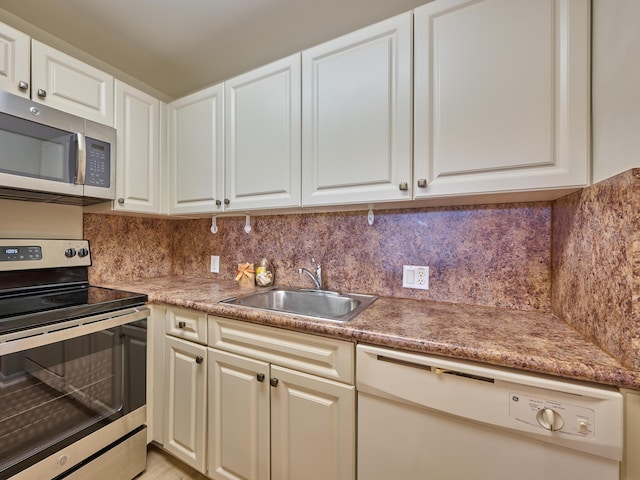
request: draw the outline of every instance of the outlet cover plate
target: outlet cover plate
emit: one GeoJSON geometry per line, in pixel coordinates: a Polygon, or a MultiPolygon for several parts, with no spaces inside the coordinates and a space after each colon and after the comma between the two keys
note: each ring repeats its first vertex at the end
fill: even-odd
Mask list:
{"type": "Polygon", "coordinates": [[[429,266],[423,266],[403,265],[403,288],[419,289],[428,290],[429,288],[429,266]]]}
{"type": "Polygon", "coordinates": [[[221,257],[212,255],[210,258],[210,272],[213,273],[219,273],[220,263],[220,258],[221,257]]]}

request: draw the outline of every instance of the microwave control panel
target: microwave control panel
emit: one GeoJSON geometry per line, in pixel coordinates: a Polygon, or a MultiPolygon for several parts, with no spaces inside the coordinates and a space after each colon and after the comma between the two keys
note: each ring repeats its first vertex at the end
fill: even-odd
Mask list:
{"type": "Polygon", "coordinates": [[[111,157],[111,146],[109,143],[90,138],[86,138],[86,168],[85,185],[108,188],[110,187],[111,157]]]}

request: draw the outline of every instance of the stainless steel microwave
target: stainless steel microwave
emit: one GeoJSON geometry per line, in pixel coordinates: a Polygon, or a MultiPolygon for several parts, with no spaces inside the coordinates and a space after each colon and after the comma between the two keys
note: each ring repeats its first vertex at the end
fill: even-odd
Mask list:
{"type": "Polygon", "coordinates": [[[116,132],[113,128],[72,115],[0,90],[0,198],[80,205],[86,205],[115,199],[115,150],[116,132]]]}

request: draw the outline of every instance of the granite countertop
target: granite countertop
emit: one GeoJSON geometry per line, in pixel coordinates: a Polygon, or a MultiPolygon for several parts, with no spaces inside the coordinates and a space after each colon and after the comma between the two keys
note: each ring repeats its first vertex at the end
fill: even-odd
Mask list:
{"type": "Polygon", "coordinates": [[[150,303],[173,305],[198,310],[215,315],[234,318],[255,323],[375,345],[477,361],[488,364],[633,389],[640,390],[640,372],[628,369],[620,362],[595,345],[566,323],[548,313],[385,297],[381,297],[353,320],[345,324],[251,309],[217,302],[230,297],[251,293],[252,289],[242,289],[233,281],[219,281],[179,276],[150,277],[103,286],[148,294],[150,303]]]}

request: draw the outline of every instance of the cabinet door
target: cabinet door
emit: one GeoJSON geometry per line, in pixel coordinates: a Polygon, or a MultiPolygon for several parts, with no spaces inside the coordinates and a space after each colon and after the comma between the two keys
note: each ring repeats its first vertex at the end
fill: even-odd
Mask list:
{"type": "Polygon", "coordinates": [[[0,89],[29,98],[30,66],[30,37],[27,35],[5,24],[0,23],[0,89]]]}
{"type": "Polygon", "coordinates": [[[208,388],[209,392],[208,443],[209,444],[207,474],[215,479],[270,480],[270,471],[269,364],[216,350],[208,349],[210,380],[208,388]]]}
{"type": "Polygon", "coordinates": [[[300,206],[300,140],[300,55],[296,54],[225,82],[226,128],[226,140],[225,195],[230,201],[226,211],[265,208],[300,206]]]}
{"type": "Polygon", "coordinates": [[[437,196],[549,189],[582,186],[589,182],[589,125],[590,71],[589,48],[590,2],[586,0],[438,0],[415,9],[415,67],[414,177],[418,183],[415,198],[437,196]]]}
{"type": "Polygon", "coordinates": [[[411,12],[398,16],[302,52],[303,103],[302,176],[302,205],[344,204],[378,201],[406,200],[411,198],[411,119],[412,46],[411,39],[412,19],[411,12]],[[400,189],[401,184],[407,184],[407,190],[400,189]]]}
{"type": "Polygon", "coordinates": [[[115,116],[115,125],[117,132],[116,199],[114,209],[119,211],[159,213],[159,150],[160,140],[159,136],[160,106],[159,100],[116,79],[115,84],[116,105],[115,116]]]}
{"type": "Polygon", "coordinates": [[[271,380],[277,379],[277,385],[271,388],[272,428],[272,478],[277,479],[336,480],[351,480],[355,478],[355,387],[339,383],[280,367],[271,366],[271,380]]]}
{"type": "Polygon", "coordinates": [[[205,419],[207,366],[206,357],[206,347],[168,336],[165,339],[165,400],[164,405],[166,422],[164,447],[171,453],[184,462],[203,473],[205,469],[205,419]]]}
{"type": "Polygon", "coordinates": [[[219,84],[175,101],[169,104],[169,174],[170,190],[169,213],[177,214],[223,212],[222,200],[223,194],[224,170],[223,84],[219,84]]]}
{"type": "Polygon", "coordinates": [[[32,39],[32,99],[37,102],[48,105],[78,116],[114,127],[114,81],[112,76],[77,59],[32,39]]]}

